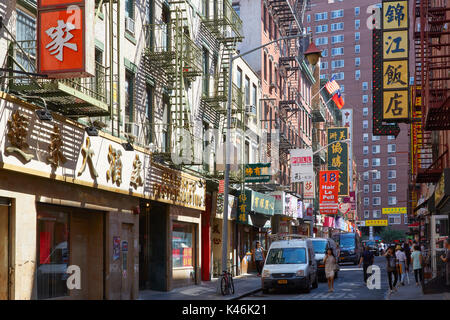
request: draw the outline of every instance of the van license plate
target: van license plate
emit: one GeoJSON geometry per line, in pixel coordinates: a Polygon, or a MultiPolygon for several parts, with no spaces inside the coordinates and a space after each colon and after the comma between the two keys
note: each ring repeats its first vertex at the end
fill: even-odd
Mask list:
{"type": "Polygon", "coordinates": [[[278,280],[278,284],[287,284],[288,281],[286,280],[278,280]]]}

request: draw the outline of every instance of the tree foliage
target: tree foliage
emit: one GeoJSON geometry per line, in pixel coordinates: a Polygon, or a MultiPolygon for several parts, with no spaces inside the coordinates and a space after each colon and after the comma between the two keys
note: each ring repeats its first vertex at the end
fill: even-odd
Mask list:
{"type": "Polygon", "coordinates": [[[390,227],[386,227],[380,232],[380,236],[383,241],[388,242],[392,242],[395,240],[404,240],[406,236],[405,235],[405,231],[395,230],[390,227]]]}

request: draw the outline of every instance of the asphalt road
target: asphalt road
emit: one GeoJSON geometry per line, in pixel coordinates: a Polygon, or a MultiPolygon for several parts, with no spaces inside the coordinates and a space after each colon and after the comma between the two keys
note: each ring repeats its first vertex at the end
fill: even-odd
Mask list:
{"type": "Polygon", "coordinates": [[[269,294],[264,294],[260,291],[252,295],[242,298],[242,300],[385,300],[388,288],[385,257],[375,257],[374,264],[380,267],[380,289],[369,289],[363,280],[363,270],[352,264],[341,264],[339,274],[334,284],[334,292],[328,294],[328,286],[326,282],[319,282],[318,289],[312,289],[310,293],[301,293],[293,291],[283,290],[273,291],[272,289],[269,294]]]}

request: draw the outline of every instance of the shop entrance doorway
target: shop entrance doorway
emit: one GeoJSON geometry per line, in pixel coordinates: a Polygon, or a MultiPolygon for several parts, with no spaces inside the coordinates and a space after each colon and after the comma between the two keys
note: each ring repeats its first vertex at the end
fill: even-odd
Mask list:
{"type": "Polygon", "coordinates": [[[122,242],[121,240],[122,261],[121,265],[122,269],[122,281],[121,300],[132,300],[131,292],[132,293],[134,274],[134,267],[132,263],[134,254],[133,253],[134,244],[133,231],[133,224],[126,223],[122,223],[122,242]]]}
{"type": "Polygon", "coordinates": [[[9,234],[10,226],[10,203],[9,199],[1,198],[0,196],[0,300],[5,300],[9,299],[10,283],[10,232],[9,234]]]}

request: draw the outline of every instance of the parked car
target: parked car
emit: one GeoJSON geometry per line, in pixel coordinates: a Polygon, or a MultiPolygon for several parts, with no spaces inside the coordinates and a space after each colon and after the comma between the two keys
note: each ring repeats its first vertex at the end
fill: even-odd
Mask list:
{"type": "MultiPolygon", "coordinates": [[[[311,240],[313,244],[315,256],[316,263],[318,267],[317,268],[319,279],[326,280],[325,273],[325,267],[323,261],[328,248],[331,248],[335,257],[338,262],[338,252],[337,248],[336,243],[333,239],[329,238],[312,238],[311,240]]],[[[335,279],[338,275],[337,271],[335,273],[335,279]]]]}
{"type": "Polygon", "coordinates": [[[309,293],[312,288],[318,288],[318,282],[317,266],[312,241],[308,238],[303,239],[283,240],[276,241],[272,243],[269,249],[263,269],[262,274],[262,287],[263,293],[268,293],[270,289],[286,288],[301,289],[309,293]]]}

